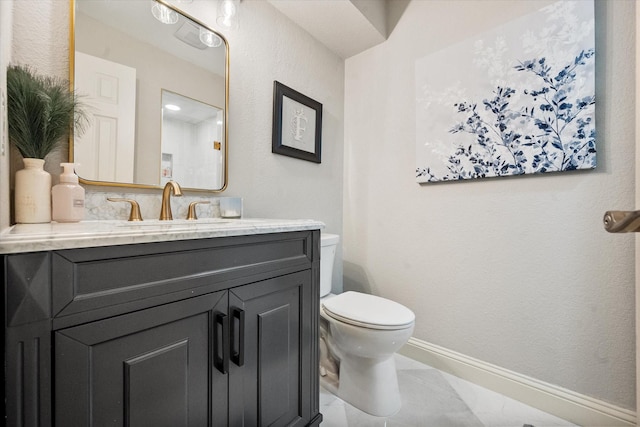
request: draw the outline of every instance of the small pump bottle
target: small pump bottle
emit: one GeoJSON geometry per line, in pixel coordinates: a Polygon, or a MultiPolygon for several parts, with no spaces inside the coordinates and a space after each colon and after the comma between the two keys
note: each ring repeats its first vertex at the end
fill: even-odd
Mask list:
{"type": "Polygon", "coordinates": [[[60,176],[60,183],[56,185],[52,188],[52,220],[58,222],[80,222],[84,217],[84,209],[85,191],[78,183],[78,178],[74,171],[74,163],[60,163],[63,168],[63,172],[60,176]]]}

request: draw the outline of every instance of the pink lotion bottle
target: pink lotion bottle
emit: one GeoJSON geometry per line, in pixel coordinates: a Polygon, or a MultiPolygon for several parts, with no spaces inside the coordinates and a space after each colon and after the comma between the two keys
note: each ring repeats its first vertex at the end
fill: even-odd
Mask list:
{"type": "Polygon", "coordinates": [[[74,172],[74,163],[60,163],[63,168],[63,172],[60,176],[60,183],[56,185],[52,188],[52,220],[58,222],[80,222],[84,217],[84,209],[85,191],[78,183],[78,177],[74,172]]]}

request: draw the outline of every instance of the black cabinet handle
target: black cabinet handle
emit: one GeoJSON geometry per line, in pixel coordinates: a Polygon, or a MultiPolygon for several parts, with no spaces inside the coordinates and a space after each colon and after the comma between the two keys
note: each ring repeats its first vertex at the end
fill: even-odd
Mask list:
{"type": "Polygon", "coordinates": [[[231,333],[232,339],[231,360],[238,366],[243,366],[244,362],[244,343],[245,321],[245,314],[244,310],[235,307],[231,308],[233,319],[231,323],[231,333]],[[236,322],[237,321],[238,325],[236,328],[236,322]],[[236,339],[236,334],[238,338],[236,339]]]}
{"type": "Polygon", "coordinates": [[[217,312],[215,315],[214,336],[214,366],[223,374],[227,374],[229,367],[228,347],[227,344],[229,340],[229,320],[226,314],[217,312]]]}

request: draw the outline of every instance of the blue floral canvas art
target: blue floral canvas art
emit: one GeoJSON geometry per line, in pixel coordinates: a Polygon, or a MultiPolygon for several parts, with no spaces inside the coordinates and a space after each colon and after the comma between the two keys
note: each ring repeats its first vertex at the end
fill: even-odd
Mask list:
{"type": "Polygon", "coordinates": [[[422,183],[596,168],[594,48],[594,5],[592,0],[557,1],[533,13],[420,59],[416,61],[416,180],[422,183]]]}

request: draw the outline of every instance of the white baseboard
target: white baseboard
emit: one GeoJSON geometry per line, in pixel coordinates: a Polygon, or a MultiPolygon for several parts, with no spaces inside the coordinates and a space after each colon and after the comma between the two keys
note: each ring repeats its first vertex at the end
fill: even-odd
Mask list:
{"type": "Polygon", "coordinates": [[[535,379],[467,356],[412,337],[399,353],[411,358],[479,385],[584,427],[627,427],[636,426],[636,412],[629,410],[547,383],[535,379]]]}

